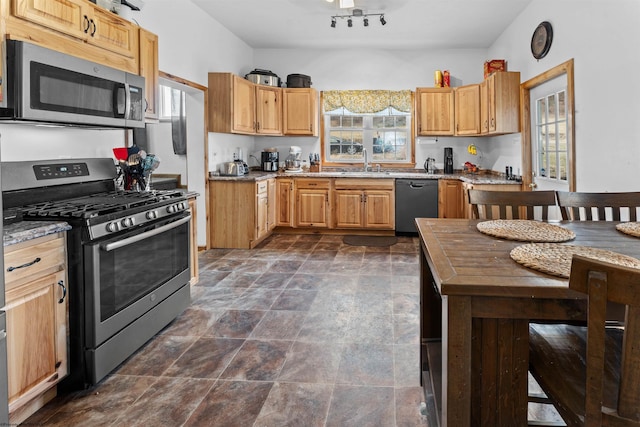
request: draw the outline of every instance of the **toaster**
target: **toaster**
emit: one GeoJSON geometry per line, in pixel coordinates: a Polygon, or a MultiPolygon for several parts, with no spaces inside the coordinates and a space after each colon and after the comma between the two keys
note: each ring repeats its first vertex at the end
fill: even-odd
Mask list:
{"type": "Polygon", "coordinates": [[[227,176],[243,176],[245,173],[245,165],[241,162],[225,162],[219,165],[219,171],[220,175],[227,176]]]}

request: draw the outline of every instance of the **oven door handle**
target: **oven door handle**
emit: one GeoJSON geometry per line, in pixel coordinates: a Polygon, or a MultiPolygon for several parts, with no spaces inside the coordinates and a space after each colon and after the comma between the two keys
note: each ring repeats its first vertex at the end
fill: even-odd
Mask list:
{"type": "Polygon", "coordinates": [[[124,239],[114,242],[105,244],[101,244],[101,249],[108,252],[116,249],[121,248],[154,236],[175,228],[181,225],[187,223],[191,219],[191,215],[190,215],[178,220],[143,233],[124,239]]]}

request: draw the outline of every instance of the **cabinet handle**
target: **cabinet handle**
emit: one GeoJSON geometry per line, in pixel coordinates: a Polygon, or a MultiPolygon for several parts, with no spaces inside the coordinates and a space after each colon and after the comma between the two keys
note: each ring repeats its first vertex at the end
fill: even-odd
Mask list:
{"type": "Polygon", "coordinates": [[[28,267],[29,267],[41,261],[41,259],[39,256],[32,261],[18,266],[11,266],[6,269],[8,271],[6,272],[11,272],[17,269],[28,267]]]}
{"type": "Polygon", "coordinates": [[[495,120],[493,117],[491,120],[491,126],[492,128],[495,127],[495,120]]]}
{"type": "Polygon", "coordinates": [[[61,287],[63,292],[62,296],[59,300],[58,303],[61,304],[63,303],[67,293],[66,286],[65,288],[64,283],[61,279],[57,284],[61,287]]]}
{"type": "Polygon", "coordinates": [[[90,19],[90,23],[92,28],[90,34],[93,37],[95,34],[97,29],[95,21],[92,19],[90,19]]]}
{"type": "Polygon", "coordinates": [[[85,26],[83,31],[85,32],[83,33],[88,33],[90,27],[90,23],[88,18],[87,15],[84,15],[84,20],[85,26]]]}

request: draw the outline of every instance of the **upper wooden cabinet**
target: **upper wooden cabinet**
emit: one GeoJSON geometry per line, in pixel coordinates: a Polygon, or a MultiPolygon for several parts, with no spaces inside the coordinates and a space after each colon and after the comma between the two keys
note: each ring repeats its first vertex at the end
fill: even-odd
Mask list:
{"type": "Polygon", "coordinates": [[[431,136],[454,135],[454,93],[452,88],[441,88],[417,88],[416,93],[416,100],[417,132],[418,136],[431,136]]]}
{"type": "Polygon", "coordinates": [[[258,85],[231,73],[209,73],[208,79],[209,87],[209,131],[225,133],[254,134],[277,135],[282,134],[282,88],[258,85]]]}
{"type": "Polygon", "coordinates": [[[287,88],[283,90],[284,101],[283,130],[284,135],[318,136],[318,98],[316,89],[306,88],[287,88]]]}
{"type": "Polygon", "coordinates": [[[158,36],[140,27],[139,32],[139,46],[140,50],[139,57],[139,74],[145,78],[145,95],[146,99],[145,112],[145,117],[149,119],[158,119],[159,72],[158,69],[158,36]]]}
{"type": "Polygon", "coordinates": [[[4,22],[4,33],[13,39],[26,41],[112,67],[138,74],[139,41],[138,26],[103,8],[99,7],[87,0],[6,0],[1,2],[2,16],[6,18],[4,22]]]}
{"type": "Polygon", "coordinates": [[[480,87],[479,83],[455,88],[454,92],[455,94],[455,135],[476,135],[480,134],[480,87]]]}
{"type": "Polygon", "coordinates": [[[480,95],[481,101],[481,123],[482,127],[481,132],[484,134],[503,134],[520,132],[520,72],[495,72],[488,77],[482,84],[480,95]]]}

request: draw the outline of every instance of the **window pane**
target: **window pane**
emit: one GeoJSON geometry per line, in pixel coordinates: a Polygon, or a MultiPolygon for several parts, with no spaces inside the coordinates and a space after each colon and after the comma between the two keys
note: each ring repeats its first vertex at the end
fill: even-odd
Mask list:
{"type": "Polygon", "coordinates": [[[565,120],[566,118],[565,94],[565,92],[564,91],[559,93],[558,94],[558,119],[561,120],[565,120]]]}
{"type": "Polygon", "coordinates": [[[556,100],[555,94],[548,96],[547,101],[548,99],[547,107],[548,105],[548,121],[556,121],[556,115],[555,117],[556,111],[556,100]]]}
{"type": "Polygon", "coordinates": [[[546,123],[546,102],[544,98],[538,100],[537,105],[537,116],[538,124],[541,124],[546,123]]]}

